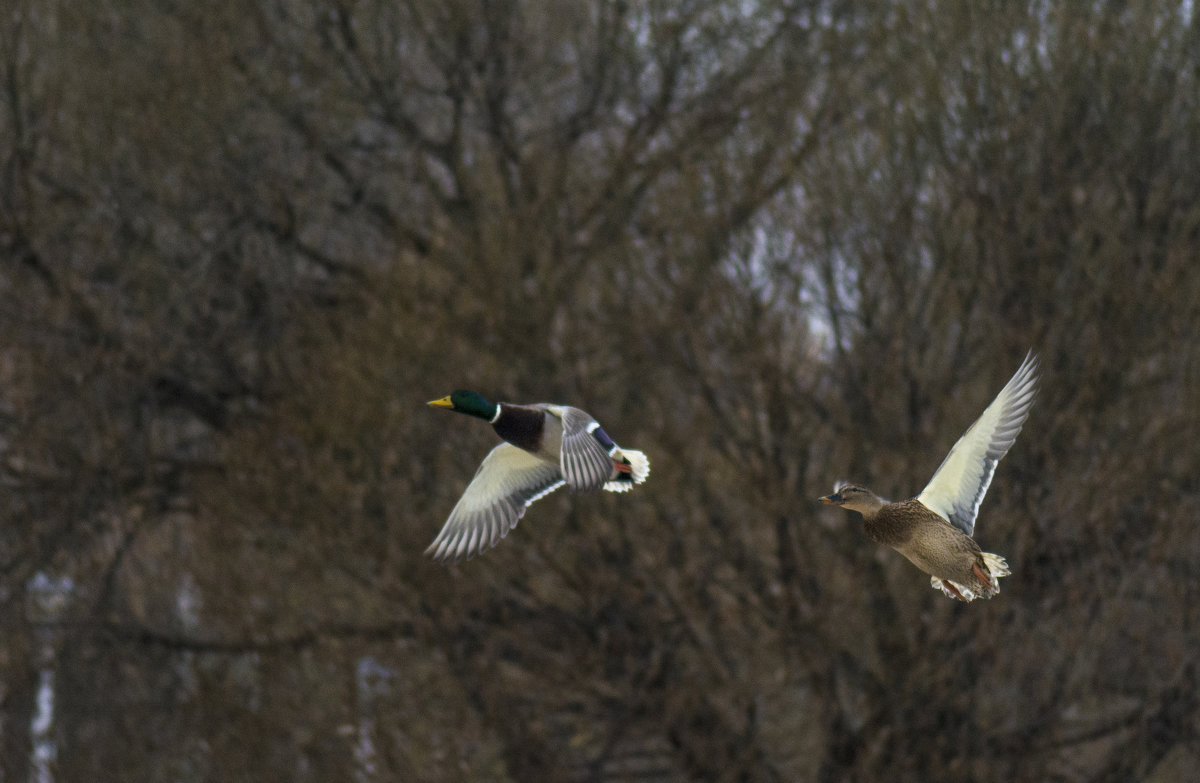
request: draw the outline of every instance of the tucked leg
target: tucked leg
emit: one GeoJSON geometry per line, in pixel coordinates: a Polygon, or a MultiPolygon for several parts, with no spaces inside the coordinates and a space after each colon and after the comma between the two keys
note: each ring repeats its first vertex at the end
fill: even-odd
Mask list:
{"type": "Polygon", "coordinates": [[[944,579],[942,580],[942,585],[959,600],[964,602],[968,602],[966,598],[962,594],[953,583],[944,579]]]}
{"type": "Polygon", "coordinates": [[[987,573],[982,569],[978,563],[974,563],[972,567],[974,573],[987,590],[988,592],[992,592],[994,588],[991,579],[987,573]]]}

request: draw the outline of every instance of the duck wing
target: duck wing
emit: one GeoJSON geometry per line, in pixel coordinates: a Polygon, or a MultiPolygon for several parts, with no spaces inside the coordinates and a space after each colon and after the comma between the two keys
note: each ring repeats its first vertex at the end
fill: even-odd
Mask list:
{"type": "Polygon", "coordinates": [[[1035,355],[1030,351],[1014,375],[977,420],[956,443],[917,499],[968,535],[972,535],[979,506],[991,482],[997,464],[1013,444],[1028,415],[1035,395],[1038,363],[1035,355]]]}
{"type": "Polygon", "coordinates": [[[568,406],[547,406],[547,412],[561,419],[562,429],[560,464],[562,475],[569,486],[576,490],[599,489],[612,478],[614,471],[612,454],[617,447],[592,416],[581,409],[568,406]]]}
{"type": "Polygon", "coordinates": [[[529,505],[565,484],[558,466],[508,443],[501,443],[486,456],[440,532],[425,552],[435,559],[456,561],[477,555],[498,543],[517,523],[529,505]]]}

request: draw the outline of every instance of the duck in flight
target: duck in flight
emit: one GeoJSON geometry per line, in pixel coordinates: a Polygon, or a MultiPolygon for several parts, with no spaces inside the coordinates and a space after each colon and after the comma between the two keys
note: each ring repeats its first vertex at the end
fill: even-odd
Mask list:
{"type": "Polygon", "coordinates": [[[818,500],[861,513],[868,538],[891,547],[931,576],[931,585],[952,598],[968,602],[978,598],[991,598],[999,593],[999,578],[1011,574],[1005,559],[997,554],[983,552],[972,537],[979,507],[993,477],[997,463],[1009,451],[1028,416],[1035,395],[1038,364],[1036,356],[1030,351],[1012,378],[964,435],[959,439],[918,497],[890,503],[862,486],[846,483],[837,485],[834,492],[818,500]]]}
{"type": "Polygon", "coordinates": [[[529,505],[565,484],[573,490],[601,489],[622,493],[645,480],[650,471],[648,458],[640,451],[618,447],[591,415],[578,408],[546,403],[527,404],[493,403],[474,391],[456,390],[450,395],[427,404],[487,420],[504,441],[487,455],[426,553],[437,560],[456,561],[475,556],[495,545],[515,526],[529,505]]]}

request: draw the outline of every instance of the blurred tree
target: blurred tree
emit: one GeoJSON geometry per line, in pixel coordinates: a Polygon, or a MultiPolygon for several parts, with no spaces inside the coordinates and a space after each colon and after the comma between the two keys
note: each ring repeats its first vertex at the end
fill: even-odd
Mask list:
{"type": "Polygon", "coordinates": [[[128,3],[119,8],[20,0],[0,27],[0,478],[8,489],[0,570],[3,778],[28,776],[41,671],[54,671],[55,773],[63,779],[512,780],[1163,780],[1195,763],[1199,541],[1181,514],[1200,494],[1198,358],[1199,29],[1186,6],[827,3],[336,2],[332,6],[128,3]],[[446,569],[421,555],[494,438],[484,428],[426,411],[422,402],[461,386],[505,399],[577,401],[654,462],[650,482],[624,498],[555,494],[536,505],[503,545],[478,560],[446,569]],[[1031,345],[1043,356],[1043,387],[1027,431],[1001,467],[981,513],[979,538],[1015,566],[1000,599],[964,607],[943,600],[907,563],[866,541],[854,520],[813,503],[836,478],[857,478],[896,497],[916,492],[1031,345]],[[70,596],[51,618],[29,597],[40,573],[70,577],[70,596]]]}

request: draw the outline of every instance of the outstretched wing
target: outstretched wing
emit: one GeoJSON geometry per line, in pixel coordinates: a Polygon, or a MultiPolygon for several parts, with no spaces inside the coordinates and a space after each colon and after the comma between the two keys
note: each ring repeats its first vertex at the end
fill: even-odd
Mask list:
{"type": "Polygon", "coordinates": [[[983,413],[954,446],[917,499],[968,535],[972,535],[979,506],[991,482],[997,464],[1013,444],[1029,413],[1035,394],[1038,364],[1036,356],[1030,351],[1014,375],[983,413]]]}
{"type": "Polygon", "coordinates": [[[551,406],[548,410],[562,419],[562,434],[560,465],[562,474],[569,486],[574,490],[600,489],[614,474],[612,453],[617,447],[591,415],[580,409],[567,406],[551,406]]]}
{"type": "Polygon", "coordinates": [[[425,552],[435,559],[455,561],[474,556],[495,545],[515,526],[530,504],[563,485],[563,477],[558,467],[508,443],[502,443],[494,448],[483,461],[440,532],[425,552]]]}

